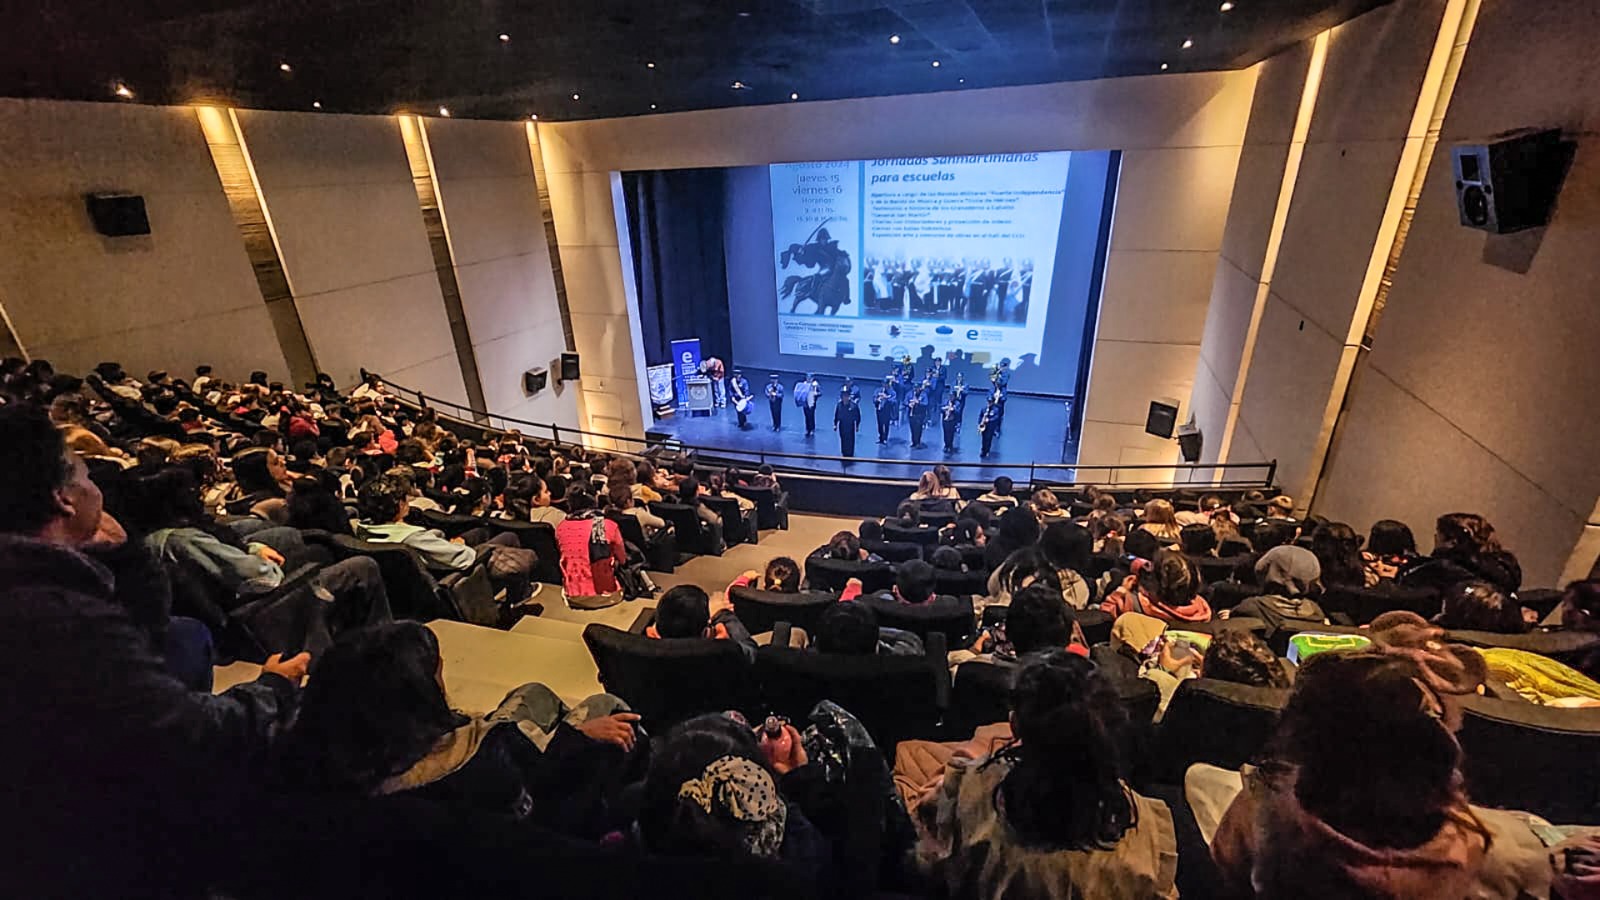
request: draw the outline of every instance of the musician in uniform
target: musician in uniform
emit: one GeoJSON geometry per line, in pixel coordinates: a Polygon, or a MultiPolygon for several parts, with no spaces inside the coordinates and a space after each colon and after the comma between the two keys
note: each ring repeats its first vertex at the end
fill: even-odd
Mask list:
{"type": "Polygon", "coordinates": [[[921,437],[928,415],[929,391],[932,384],[926,376],[923,383],[912,391],[912,395],[907,404],[911,436],[911,449],[922,449],[921,437]]]}
{"type": "Polygon", "coordinates": [[[820,397],[820,386],[814,374],[808,374],[795,385],[793,398],[795,403],[803,411],[806,427],[805,436],[810,437],[814,435],[815,427],[815,410],[820,397]]]}
{"type": "Polygon", "coordinates": [[[738,418],[738,422],[740,430],[747,430],[750,426],[748,416],[753,400],[753,396],[748,382],[739,369],[735,368],[728,386],[729,394],[738,418]]]}
{"type": "Polygon", "coordinates": [[[883,385],[876,391],[873,402],[876,414],[878,433],[878,444],[882,445],[887,443],[893,418],[893,413],[897,403],[897,396],[893,384],[893,376],[885,377],[883,385]]]}
{"type": "Polygon", "coordinates": [[[962,388],[958,385],[951,389],[942,408],[941,414],[944,436],[944,449],[946,453],[954,452],[956,438],[960,427],[962,415],[962,404],[958,396],[958,391],[962,388]]]}
{"type": "Polygon", "coordinates": [[[981,448],[980,457],[987,458],[990,453],[993,440],[998,431],[997,408],[996,400],[991,396],[980,416],[978,427],[981,438],[981,448]]]}
{"type": "Polygon", "coordinates": [[[834,426],[840,437],[841,455],[847,457],[853,456],[855,452],[855,442],[861,419],[861,414],[858,406],[849,394],[844,394],[840,399],[835,411],[834,426]]]}
{"type": "Polygon", "coordinates": [[[772,423],[772,429],[775,433],[781,429],[781,424],[783,405],[786,393],[780,381],[780,377],[776,372],[769,375],[769,382],[765,388],[765,395],[769,403],[772,423]]]}

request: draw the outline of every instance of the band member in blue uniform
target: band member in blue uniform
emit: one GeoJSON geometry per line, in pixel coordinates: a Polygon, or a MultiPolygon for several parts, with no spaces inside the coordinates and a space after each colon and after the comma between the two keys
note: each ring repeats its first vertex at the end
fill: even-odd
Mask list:
{"type": "Polygon", "coordinates": [[[740,430],[746,430],[751,427],[748,420],[749,413],[754,400],[748,381],[736,367],[728,384],[729,398],[733,405],[738,418],[738,422],[740,430]]]}
{"type": "Polygon", "coordinates": [[[926,376],[923,383],[912,391],[912,395],[907,404],[911,436],[911,449],[922,449],[922,434],[927,420],[931,383],[926,376]]]}
{"type": "Polygon", "coordinates": [[[962,417],[962,404],[957,395],[957,388],[953,387],[950,391],[941,410],[941,415],[944,437],[944,449],[946,453],[954,452],[956,439],[959,431],[962,417]]]}
{"type": "Polygon", "coordinates": [[[981,413],[978,428],[981,439],[981,448],[980,457],[987,458],[990,453],[993,440],[997,433],[997,426],[995,417],[996,411],[996,404],[992,396],[981,413]]]}
{"type": "Polygon", "coordinates": [[[897,395],[893,385],[893,377],[886,377],[883,385],[878,388],[873,399],[878,431],[878,444],[886,444],[888,440],[893,417],[893,412],[897,404],[897,395]]]}
{"type": "Polygon", "coordinates": [[[768,400],[772,423],[772,429],[775,433],[781,429],[782,412],[786,392],[780,381],[780,377],[776,372],[769,375],[769,382],[765,388],[765,395],[768,400]]]}
{"type": "Polygon", "coordinates": [[[840,437],[841,455],[847,457],[854,456],[856,436],[860,426],[861,414],[858,405],[846,394],[840,398],[834,417],[834,426],[840,437]]]}
{"type": "Polygon", "coordinates": [[[815,410],[820,397],[820,386],[814,374],[807,374],[805,378],[799,381],[794,388],[793,398],[795,403],[803,412],[806,426],[805,436],[810,437],[814,435],[815,427],[815,410]]]}

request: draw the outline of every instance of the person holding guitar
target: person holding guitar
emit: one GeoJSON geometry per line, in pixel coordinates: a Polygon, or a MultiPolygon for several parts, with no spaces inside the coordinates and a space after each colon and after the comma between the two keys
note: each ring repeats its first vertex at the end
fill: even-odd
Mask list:
{"type": "Polygon", "coordinates": [[[749,429],[748,415],[753,400],[753,396],[748,382],[739,369],[734,368],[729,385],[729,395],[738,418],[739,428],[743,430],[749,429]]]}
{"type": "Polygon", "coordinates": [[[888,440],[890,427],[893,419],[893,411],[896,407],[897,398],[893,383],[893,376],[888,376],[881,387],[877,391],[874,397],[874,406],[876,413],[878,432],[878,444],[885,444],[888,440]]]}
{"type": "Polygon", "coordinates": [[[765,389],[765,395],[768,401],[772,422],[772,431],[776,432],[781,430],[782,409],[786,393],[776,372],[769,375],[769,382],[765,389]]]}

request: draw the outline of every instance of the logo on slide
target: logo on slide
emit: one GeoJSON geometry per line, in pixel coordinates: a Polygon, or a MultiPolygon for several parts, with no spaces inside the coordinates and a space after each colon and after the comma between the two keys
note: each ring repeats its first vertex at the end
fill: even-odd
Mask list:
{"type": "Polygon", "coordinates": [[[969,329],[966,333],[966,338],[969,340],[977,340],[979,333],[977,329],[969,329]]]}
{"type": "Polygon", "coordinates": [[[837,356],[841,357],[855,354],[855,346],[853,342],[844,341],[836,342],[835,351],[837,356]]]}
{"type": "Polygon", "coordinates": [[[954,329],[947,325],[941,325],[936,328],[936,334],[948,336],[954,333],[954,329]]]}

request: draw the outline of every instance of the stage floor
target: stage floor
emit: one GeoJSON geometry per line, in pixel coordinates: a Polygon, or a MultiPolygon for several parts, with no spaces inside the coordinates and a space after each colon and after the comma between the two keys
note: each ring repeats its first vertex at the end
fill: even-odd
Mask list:
{"type": "Polygon", "coordinates": [[[649,430],[667,434],[687,445],[702,447],[701,456],[711,455],[756,464],[766,460],[776,466],[915,480],[922,471],[940,462],[951,466],[957,481],[986,481],[1003,474],[1022,482],[1031,464],[1076,463],[1077,435],[1068,436],[1069,410],[1062,400],[1012,395],[1008,399],[1001,433],[994,439],[989,459],[980,459],[981,440],[976,427],[983,405],[981,393],[969,396],[954,452],[944,453],[942,426],[933,414],[923,435],[923,449],[911,449],[909,427],[904,417],[891,428],[888,444],[878,445],[875,413],[871,401],[877,385],[857,380],[862,393],[862,421],[855,447],[857,462],[847,463],[763,455],[840,456],[840,443],[831,423],[843,379],[819,375],[823,395],[816,412],[816,435],[805,438],[803,412],[793,404],[792,392],[799,375],[790,373],[784,381],[786,394],[780,431],[774,432],[764,390],[766,382],[750,379],[755,398],[747,430],[739,430],[737,416],[731,407],[714,410],[710,416],[691,416],[686,409],[657,420],[649,430]]]}

